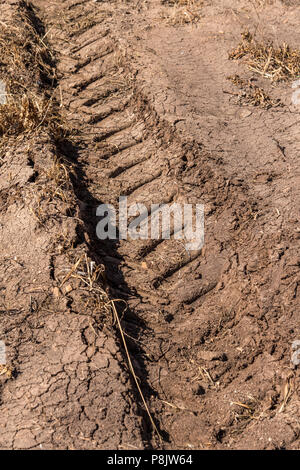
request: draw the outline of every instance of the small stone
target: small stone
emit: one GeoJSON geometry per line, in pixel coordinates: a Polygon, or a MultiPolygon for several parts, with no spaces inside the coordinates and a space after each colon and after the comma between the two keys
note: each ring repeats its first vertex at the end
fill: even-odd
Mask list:
{"type": "Polygon", "coordinates": [[[201,351],[198,353],[198,357],[206,361],[218,360],[225,361],[227,360],[227,356],[222,352],[212,351],[201,351]]]}
{"type": "Polygon", "coordinates": [[[240,113],[240,117],[242,118],[246,118],[248,117],[253,113],[250,110],[244,109],[246,110],[242,110],[240,113]]]}
{"type": "Polygon", "coordinates": [[[54,298],[58,298],[60,294],[59,288],[58,287],[54,287],[53,290],[53,294],[54,298]]]}

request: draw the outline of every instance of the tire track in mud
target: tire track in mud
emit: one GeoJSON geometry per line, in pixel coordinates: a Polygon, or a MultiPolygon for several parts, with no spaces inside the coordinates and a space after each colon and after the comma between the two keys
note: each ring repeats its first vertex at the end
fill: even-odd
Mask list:
{"type": "MultiPolygon", "coordinates": [[[[119,196],[128,196],[128,205],[135,203],[143,203],[149,209],[152,203],[193,202],[199,201],[206,189],[195,190],[195,182],[187,174],[186,183],[181,178],[186,175],[187,166],[193,167],[193,161],[201,155],[201,149],[192,142],[184,145],[177,139],[173,130],[159,121],[158,117],[131,83],[131,79],[118,64],[118,50],[113,41],[106,36],[106,30],[98,29],[102,22],[97,23],[97,8],[90,2],[65,3],[63,7],[72,11],[72,22],[76,23],[83,15],[82,7],[86,7],[88,12],[93,14],[95,24],[89,30],[72,35],[74,45],[64,53],[69,58],[60,62],[60,71],[63,76],[60,82],[64,105],[69,111],[67,118],[78,131],[79,160],[82,164],[89,190],[95,199],[99,202],[118,204],[119,196]],[[91,45],[100,41],[103,50],[110,49],[110,56],[105,60],[100,53],[100,61],[92,55],[91,45]],[[97,39],[84,41],[93,34],[97,34],[97,39]],[[85,55],[84,64],[79,67],[81,55],[85,55]],[[193,189],[193,196],[189,195],[191,185],[193,189]],[[78,7],[78,17],[74,12],[78,7]],[[67,74],[68,68],[74,68],[67,74]],[[73,67],[68,67],[71,61],[73,67]]],[[[182,242],[160,240],[134,241],[120,242],[118,249],[120,259],[124,256],[137,267],[138,263],[144,262],[154,265],[154,258],[162,258],[162,264],[143,276],[146,286],[154,283],[160,285],[184,267],[197,260],[201,252],[190,255],[185,253],[182,242]],[[168,251],[174,254],[174,258],[168,259],[168,251]],[[165,260],[161,253],[166,253],[165,260]]],[[[210,176],[210,168],[203,168],[204,184],[210,176]]],[[[132,286],[136,285],[136,280],[144,271],[143,267],[139,274],[134,272],[132,286]]],[[[226,181],[221,178],[218,187],[226,186],[226,181]]],[[[162,290],[154,295],[161,299],[162,290]]]]}
{"type": "MultiPolygon", "coordinates": [[[[196,303],[215,289],[228,258],[226,250],[222,249],[221,255],[206,258],[204,264],[209,266],[203,280],[201,252],[188,254],[181,241],[173,240],[123,241],[116,245],[95,240],[96,208],[100,203],[110,203],[117,206],[119,196],[128,196],[128,204],[141,203],[146,205],[178,202],[196,203],[208,197],[214,201],[213,213],[229,194],[225,179],[219,176],[216,182],[211,183],[212,173],[201,154],[201,149],[193,142],[180,142],[172,128],[162,123],[137,90],[118,47],[108,32],[104,22],[105,14],[90,2],[67,2],[63,3],[64,16],[71,29],[84,17],[93,16],[93,23],[87,30],[85,25],[66,36],[66,23],[58,25],[59,10],[56,5],[52,14],[47,13],[53,44],[55,50],[61,37],[63,54],[57,49],[60,58],[59,71],[62,76],[60,82],[63,104],[68,111],[67,119],[78,130],[77,139],[78,162],[82,165],[83,184],[77,182],[77,197],[82,200],[84,208],[81,214],[89,234],[90,249],[96,261],[105,263],[108,281],[113,297],[122,297],[128,304],[123,323],[131,350],[133,360],[148,400],[154,400],[154,410],[161,412],[161,398],[155,382],[160,369],[160,360],[166,365],[165,354],[171,351],[170,359],[183,347],[177,333],[183,323],[178,315],[179,311],[192,311],[196,303]],[[203,162],[202,169],[193,176],[193,169],[198,158],[203,162]],[[200,176],[202,187],[195,181],[195,176],[200,176]],[[215,201],[217,188],[220,200],[215,201]]],[[[219,243],[215,241],[210,253],[220,252],[219,243]]],[[[167,429],[160,429],[166,433],[164,438],[169,439],[167,429]]],[[[208,325],[203,335],[211,333],[208,325]]]]}
{"type": "MultiPolygon", "coordinates": [[[[248,237],[239,229],[245,227],[250,231],[257,211],[256,202],[248,195],[246,185],[237,180],[229,181],[218,167],[218,159],[205,152],[198,143],[178,136],[173,127],[160,119],[138,88],[126,57],[111,31],[109,19],[116,13],[107,6],[102,7],[91,1],[76,2],[67,0],[51,6],[44,12],[49,32],[48,38],[59,59],[58,68],[61,98],[69,122],[75,130],[74,147],[66,154],[71,158],[75,150],[80,170],[74,183],[81,211],[80,216],[84,222],[90,253],[96,262],[105,264],[107,280],[112,297],[126,301],[126,308],[120,303],[120,313],[136,371],[159,428],[165,440],[164,447],[196,448],[221,444],[227,432],[205,419],[205,402],[198,397],[206,393],[210,406],[218,406],[218,390],[222,379],[224,390],[240,375],[238,367],[234,370],[221,350],[216,353],[217,364],[213,379],[201,361],[201,345],[209,345],[215,337],[223,338],[236,322],[235,317],[240,300],[235,289],[228,294],[233,306],[229,310],[223,304],[222,291],[226,281],[240,269],[238,246],[247,246],[248,237]],[[180,240],[123,240],[117,243],[96,240],[96,208],[101,203],[117,205],[120,196],[128,196],[128,204],[141,203],[146,205],[168,203],[204,203],[206,210],[206,247],[199,252],[189,254],[180,240]],[[202,377],[205,388],[196,385],[198,377],[202,377]]],[[[239,361],[244,375],[251,364],[262,352],[259,348],[252,355],[250,362],[233,357],[232,362],[239,361]]],[[[160,445],[148,428],[149,444],[156,446],[160,445]]],[[[228,418],[225,425],[232,430],[240,426],[228,418]]],[[[248,419],[242,429],[252,424],[248,419]]]]}
{"type": "MultiPolygon", "coordinates": [[[[161,320],[156,318],[158,311],[163,319],[163,328],[169,341],[175,328],[169,324],[176,316],[177,310],[196,301],[214,289],[218,281],[218,276],[225,259],[223,255],[220,259],[218,271],[213,268],[205,280],[194,281],[194,271],[200,263],[201,251],[189,254],[180,240],[123,240],[115,247],[112,243],[102,242],[95,239],[96,209],[101,202],[117,205],[120,196],[128,196],[128,204],[141,203],[146,205],[179,202],[195,203],[200,201],[203,190],[197,195],[192,180],[185,184],[182,180],[188,164],[193,168],[193,160],[199,158],[200,150],[194,143],[186,143],[185,148],[176,137],[173,130],[161,122],[135,87],[124,57],[103,24],[103,14],[90,2],[80,3],[64,2],[63,9],[66,20],[72,25],[79,23],[81,18],[93,14],[93,25],[66,36],[65,25],[59,24],[60,13],[56,6],[47,16],[50,42],[60,58],[58,73],[62,75],[59,83],[63,105],[67,110],[67,118],[72,127],[77,130],[76,141],[77,159],[81,166],[83,181],[76,181],[77,196],[82,202],[81,216],[85,223],[89,236],[90,250],[96,262],[104,262],[112,296],[124,299],[127,303],[123,324],[136,368],[148,400],[157,395],[157,390],[146,378],[152,367],[154,375],[158,367],[159,357],[163,358],[165,338],[156,337],[157,328],[161,329],[161,320]],[[58,38],[62,38],[63,55],[57,48],[58,38]],[[192,196],[186,189],[190,182],[193,189],[192,196]],[[190,289],[186,291],[186,284],[190,282],[190,289]]],[[[168,441],[166,430],[160,429],[168,441]]],[[[171,348],[177,348],[176,342],[171,348]]]]}

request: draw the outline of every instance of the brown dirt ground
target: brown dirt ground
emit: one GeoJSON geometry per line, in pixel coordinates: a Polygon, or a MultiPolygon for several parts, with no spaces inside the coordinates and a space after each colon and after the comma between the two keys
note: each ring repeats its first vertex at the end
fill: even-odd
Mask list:
{"type": "Polygon", "coordinates": [[[241,42],[241,33],[249,30],[260,42],[287,43],[292,48],[299,46],[300,19],[298,1],[286,0],[162,1],[158,0],[90,1],[2,0],[0,4],[1,43],[15,52],[1,58],[0,78],[10,83],[10,91],[16,107],[2,109],[13,116],[1,129],[0,165],[0,292],[1,306],[0,339],[7,343],[8,367],[0,366],[0,449],[300,449],[299,410],[299,371],[291,362],[291,344],[299,338],[300,228],[299,106],[292,105],[292,79],[276,83],[248,68],[246,59],[229,60],[229,54],[241,42]],[[96,207],[102,202],[116,204],[120,195],[127,195],[129,202],[156,203],[184,202],[205,204],[205,246],[200,252],[188,254],[179,240],[100,242],[96,237],[96,207]],[[134,382],[112,307],[112,299],[115,299],[136,376],[161,437],[156,434],[134,382]],[[253,106],[247,95],[252,86],[243,91],[226,78],[236,75],[265,91],[274,106],[253,106]]]}

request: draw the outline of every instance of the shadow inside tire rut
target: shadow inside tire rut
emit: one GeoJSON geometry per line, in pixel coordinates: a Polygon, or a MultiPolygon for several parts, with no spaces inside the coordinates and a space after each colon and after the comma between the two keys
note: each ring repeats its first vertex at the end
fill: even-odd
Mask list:
{"type": "MultiPolygon", "coordinates": [[[[79,161],[79,156],[82,149],[79,144],[75,144],[67,139],[56,142],[57,153],[73,166],[74,172],[70,174],[74,192],[80,207],[80,218],[84,226],[82,231],[79,227],[78,243],[85,243],[88,248],[88,256],[98,265],[105,265],[105,274],[106,288],[110,298],[120,300],[115,303],[126,340],[127,346],[134,369],[145,399],[148,404],[151,396],[157,396],[157,392],[149,385],[148,381],[144,350],[139,340],[142,331],[147,331],[153,335],[154,333],[135,313],[128,305],[129,297],[141,298],[137,292],[128,286],[121,269],[124,259],[119,253],[118,248],[119,244],[118,240],[98,240],[96,233],[96,227],[100,218],[96,216],[96,208],[104,202],[94,197],[88,187],[88,181],[84,164],[79,161]],[[88,234],[88,243],[84,235],[88,234]]],[[[146,448],[153,449],[153,442],[155,442],[155,431],[143,404],[133,376],[129,373],[132,390],[139,414],[142,418],[143,425],[141,430],[141,434],[146,448]]],[[[161,428],[158,419],[153,415],[151,416],[163,442],[170,442],[168,433],[161,428]]],[[[119,329],[116,324],[113,328],[125,361],[128,365],[128,360],[119,329]]]]}

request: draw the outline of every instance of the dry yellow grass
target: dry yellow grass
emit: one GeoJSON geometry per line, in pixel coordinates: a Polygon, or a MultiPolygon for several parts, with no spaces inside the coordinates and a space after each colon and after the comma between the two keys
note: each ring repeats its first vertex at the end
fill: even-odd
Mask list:
{"type": "Polygon", "coordinates": [[[8,366],[0,364],[0,376],[3,375],[4,375],[8,378],[11,378],[13,373],[13,368],[10,366],[8,366]]]}
{"type": "MultiPolygon", "coordinates": [[[[2,25],[0,32],[0,80],[5,83],[6,95],[0,106],[0,151],[5,155],[6,149],[16,145],[24,145],[24,149],[36,145],[37,140],[43,133],[46,141],[56,144],[71,134],[70,133],[62,116],[62,108],[56,99],[56,84],[54,62],[54,58],[46,42],[46,35],[41,24],[35,16],[30,4],[23,2],[15,15],[7,19],[7,23],[2,25]]],[[[39,169],[36,184],[33,189],[33,196],[30,203],[31,211],[42,226],[47,217],[47,212],[45,208],[47,201],[60,200],[67,206],[70,200],[71,184],[68,165],[58,154],[54,152],[53,167],[39,169]]]]}
{"type": "Polygon", "coordinates": [[[204,0],[174,0],[170,1],[166,1],[161,3],[172,7],[171,12],[167,14],[167,23],[173,25],[182,25],[190,23],[197,23],[201,18],[201,7],[204,3],[204,0]]]}
{"type": "Polygon", "coordinates": [[[6,23],[1,24],[0,39],[0,74],[3,79],[6,77],[14,79],[14,87],[12,91],[14,92],[27,85],[32,87],[39,82],[41,87],[44,79],[49,83],[54,83],[55,79],[55,74],[54,59],[46,42],[46,36],[42,37],[41,25],[33,23],[31,7],[24,1],[24,5],[20,5],[19,12],[6,23]]]}
{"type": "Polygon", "coordinates": [[[10,86],[8,86],[7,103],[0,105],[0,136],[24,135],[36,131],[40,128],[48,127],[57,137],[63,130],[63,124],[61,116],[58,113],[56,104],[51,98],[41,97],[37,96],[31,92],[25,91],[22,93],[10,93],[10,86]]]}
{"type": "Polygon", "coordinates": [[[275,47],[272,42],[265,43],[256,41],[250,32],[247,31],[242,34],[242,40],[236,49],[229,54],[229,58],[237,60],[244,59],[244,62],[248,67],[251,70],[266,78],[270,79],[274,82],[285,81],[300,77],[300,50],[292,48],[286,44],[275,47]]]}
{"type": "Polygon", "coordinates": [[[46,38],[42,27],[35,18],[31,6],[25,2],[20,7],[18,13],[2,25],[0,33],[0,78],[6,87],[6,103],[0,105],[0,137],[21,135],[31,133],[42,128],[48,127],[53,135],[59,137],[64,127],[58,110],[58,106],[54,98],[56,79],[55,73],[54,58],[46,42],[46,38]]]}

